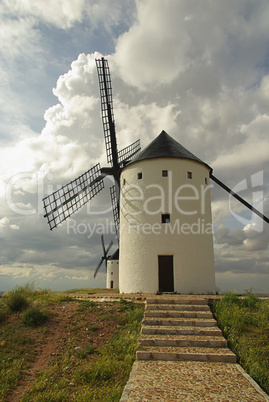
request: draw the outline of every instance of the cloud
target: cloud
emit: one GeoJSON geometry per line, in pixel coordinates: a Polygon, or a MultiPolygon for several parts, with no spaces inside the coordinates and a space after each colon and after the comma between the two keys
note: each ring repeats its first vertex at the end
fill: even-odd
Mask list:
{"type": "Polygon", "coordinates": [[[53,0],[47,0],[44,4],[44,0],[35,0],[34,4],[31,0],[16,0],[12,2],[8,0],[4,0],[2,6],[2,13],[7,16],[14,15],[19,19],[33,18],[36,22],[42,22],[48,25],[52,25],[60,29],[65,30],[71,29],[76,23],[80,23],[87,18],[95,30],[101,24],[103,29],[109,29],[113,26],[125,25],[132,20],[135,9],[133,0],[115,0],[112,8],[110,0],[59,0],[56,2],[53,0]],[[124,17],[125,22],[122,21],[124,17]]]}
{"type": "Polygon", "coordinates": [[[42,20],[47,23],[55,25],[60,28],[65,29],[70,28],[75,21],[80,21],[83,15],[82,14],[85,4],[85,0],[60,0],[56,2],[52,0],[48,0],[45,4],[42,0],[38,0],[33,3],[29,0],[18,0],[11,2],[5,0],[4,5],[6,9],[10,13],[17,15],[17,17],[22,18],[32,16],[39,20],[42,20]]]}
{"type": "Polygon", "coordinates": [[[232,8],[230,3],[224,2],[213,3],[209,0],[200,3],[189,1],[176,2],[169,0],[165,3],[160,0],[149,0],[147,1],[137,1],[137,22],[119,38],[116,49],[118,64],[122,75],[127,82],[142,89],[149,89],[165,83],[170,83],[178,77],[195,71],[197,87],[193,86],[194,91],[200,87],[202,80],[208,71],[206,82],[211,86],[213,72],[213,80],[218,86],[218,80],[222,78],[224,85],[236,84],[240,86],[255,80],[256,67],[264,57],[268,35],[266,31],[266,18],[268,11],[266,1],[261,1],[255,9],[250,3],[239,0],[232,8]],[[202,76],[198,75],[201,69],[202,76]]]}
{"type": "Polygon", "coordinates": [[[142,148],[148,145],[148,143],[152,141],[154,137],[164,129],[169,132],[175,130],[177,125],[176,120],[178,114],[177,105],[172,104],[168,104],[164,106],[161,106],[154,102],[132,106],[120,101],[119,98],[115,98],[114,105],[116,120],[117,135],[120,141],[119,149],[123,148],[139,138],[141,141],[142,148]]]}
{"type": "Polygon", "coordinates": [[[14,224],[10,224],[9,219],[5,217],[0,219],[0,233],[5,233],[5,231],[9,229],[14,230],[19,230],[19,226],[14,224]]]}
{"type": "MultiPolygon", "coordinates": [[[[262,250],[268,252],[269,248],[268,246],[269,242],[269,228],[267,223],[260,217],[244,208],[246,208],[242,204],[238,203],[237,210],[233,209],[230,209],[234,220],[233,226],[238,226],[234,229],[231,228],[231,218],[227,221],[228,212],[224,213],[222,217],[218,217],[217,221],[222,223],[217,226],[214,233],[214,240],[215,244],[222,245],[222,252],[227,251],[225,252],[230,253],[232,247],[237,249],[235,255],[240,256],[245,260],[247,254],[243,254],[250,252],[257,253],[262,250]]],[[[254,195],[254,199],[252,199],[252,204],[260,211],[266,215],[269,215],[268,204],[268,199],[263,197],[263,192],[258,192],[259,196],[255,198],[255,192],[254,195]]],[[[257,258],[263,258],[257,254],[257,258]]]]}
{"type": "Polygon", "coordinates": [[[246,237],[242,229],[239,229],[231,230],[223,225],[220,225],[214,234],[214,239],[216,243],[225,244],[229,245],[230,246],[235,246],[242,245],[246,237]]]}
{"type": "Polygon", "coordinates": [[[245,238],[244,242],[243,242],[246,249],[252,251],[267,250],[269,249],[268,244],[269,246],[269,227],[267,223],[266,223],[256,216],[255,216],[252,222],[248,224],[244,227],[245,238]]]}
{"type": "Polygon", "coordinates": [[[130,84],[142,89],[148,88],[153,85],[169,83],[186,69],[186,65],[185,52],[189,45],[189,38],[181,27],[181,22],[178,18],[178,8],[180,7],[177,3],[169,1],[168,7],[158,0],[145,2],[137,1],[137,22],[133,25],[129,31],[125,33],[119,38],[116,49],[117,57],[117,63],[120,69],[122,77],[130,84]],[[170,35],[168,34],[173,31],[173,42],[168,45],[170,35]],[[176,37],[180,38],[175,46],[174,41],[176,37]],[[166,6],[166,12],[163,11],[166,6]],[[169,25],[169,31],[167,29],[169,25]]]}
{"type": "Polygon", "coordinates": [[[40,36],[39,32],[35,27],[35,21],[29,15],[26,19],[13,18],[2,20],[0,29],[2,40],[1,53],[3,57],[5,62],[10,65],[16,60],[23,60],[27,62],[27,58],[30,57],[31,59],[39,54],[38,45],[40,40],[40,36]]]}
{"type": "Polygon", "coordinates": [[[245,247],[249,250],[252,251],[267,250],[268,248],[269,238],[268,240],[268,235],[258,236],[257,236],[256,232],[254,232],[257,237],[253,238],[253,237],[245,239],[244,242],[245,247]]]}
{"type": "Polygon", "coordinates": [[[63,104],[66,104],[74,95],[80,95],[82,96],[91,95],[93,87],[96,91],[96,69],[95,58],[101,58],[102,56],[100,53],[96,52],[94,54],[88,55],[84,54],[80,54],[77,59],[71,64],[71,68],[68,72],[58,78],[57,87],[53,91],[54,95],[58,97],[59,101],[63,104]]]}

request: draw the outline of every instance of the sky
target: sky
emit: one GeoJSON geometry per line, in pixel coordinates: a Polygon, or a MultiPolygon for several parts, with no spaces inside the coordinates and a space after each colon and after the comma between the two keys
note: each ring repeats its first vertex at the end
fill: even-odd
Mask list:
{"type": "MultiPolygon", "coordinates": [[[[114,110],[118,148],[123,148],[139,138],[143,149],[163,130],[213,168],[213,174],[262,212],[269,217],[269,28],[269,5],[267,0],[113,0],[113,5],[110,0],[2,0],[0,7],[0,86],[0,168],[0,292],[31,282],[41,288],[57,290],[91,287],[105,287],[105,266],[93,279],[93,274],[102,254],[100,235],[104,233],[106,245],[113,239],[113,252],[118,247],[111,224],[113,220],[110,204],[109,192],[110,178],[105,179],[105,190],[61,226],[51,232],[43,216],[42,198],[56,189],[74,179],[99,162],[106,167],[106,157],[100,109],[100,101],[95,59],[104,56],[108,59],[112,79],[114,110]]],[[[214,247],[217,291],[236,290],[240,292],[250,289],[258,293],[269,293],[269,225],[254,215],[215,184],[211,182],[212,213],[214,228],[214,247]]]]}

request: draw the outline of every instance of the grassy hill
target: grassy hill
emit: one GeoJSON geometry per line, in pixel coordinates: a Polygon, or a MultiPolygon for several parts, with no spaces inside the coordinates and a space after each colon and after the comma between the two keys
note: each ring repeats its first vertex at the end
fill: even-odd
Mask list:
{"type": "Polygon", "coordinates": [[[140,330],[140,325],[144,312],[144,305],[123,300],[106,302],[96,301],[78,301],[59,293],[52,293],[48,291],[36,291],[30,286],[19,288],[0,297],[0,401],[62,401],[66,400],[83,401],[119,401],[124,386],[127,381],[133,363],[140,330]]]}

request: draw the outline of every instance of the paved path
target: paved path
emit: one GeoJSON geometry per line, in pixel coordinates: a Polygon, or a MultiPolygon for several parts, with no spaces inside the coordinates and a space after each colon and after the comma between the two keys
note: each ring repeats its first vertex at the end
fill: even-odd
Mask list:
{"type": "Polygon", "coordinates": [[[190,401],[194,402],[199,401],[221,401],[225,402],[236,401],[268,401],[269,399],[238,364],[225,363],[183,362],[151,361],[136,361],[134,365],[128,382],[121,397],[121,402],[142,401],[190,401]]]}
{"type": "Polygon", "coordinates": [[[169,302],[169,296],[162,295],[152,299],[152,295],[147,298],[145,315],[140,336],[140,345],[137,352],[137,358],[121,398],[121,402],[144,401],[224,401],[269,401],[269,398],[236,362],[236,358],[228,348],[215,323],[213,317],[209,314],[207,306],[208,298],[201,296],[173,296],[173,301],[169,302]]]}

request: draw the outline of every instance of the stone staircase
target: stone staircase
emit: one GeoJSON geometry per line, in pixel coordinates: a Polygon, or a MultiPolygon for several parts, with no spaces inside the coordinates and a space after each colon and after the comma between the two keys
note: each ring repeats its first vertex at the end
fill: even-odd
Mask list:
{"type": "Polygon", "coordinates": [[[217,362],[230,363],[236,363],[236,357],[227,346],[227,342],[223,336],[211,312],[206,299],[190,298],[191,299],[181,298],[153,298],[147,300],[145,314],[142,324],[139,347],[136,353],[137,360],[187,361],[217,362]]]}

